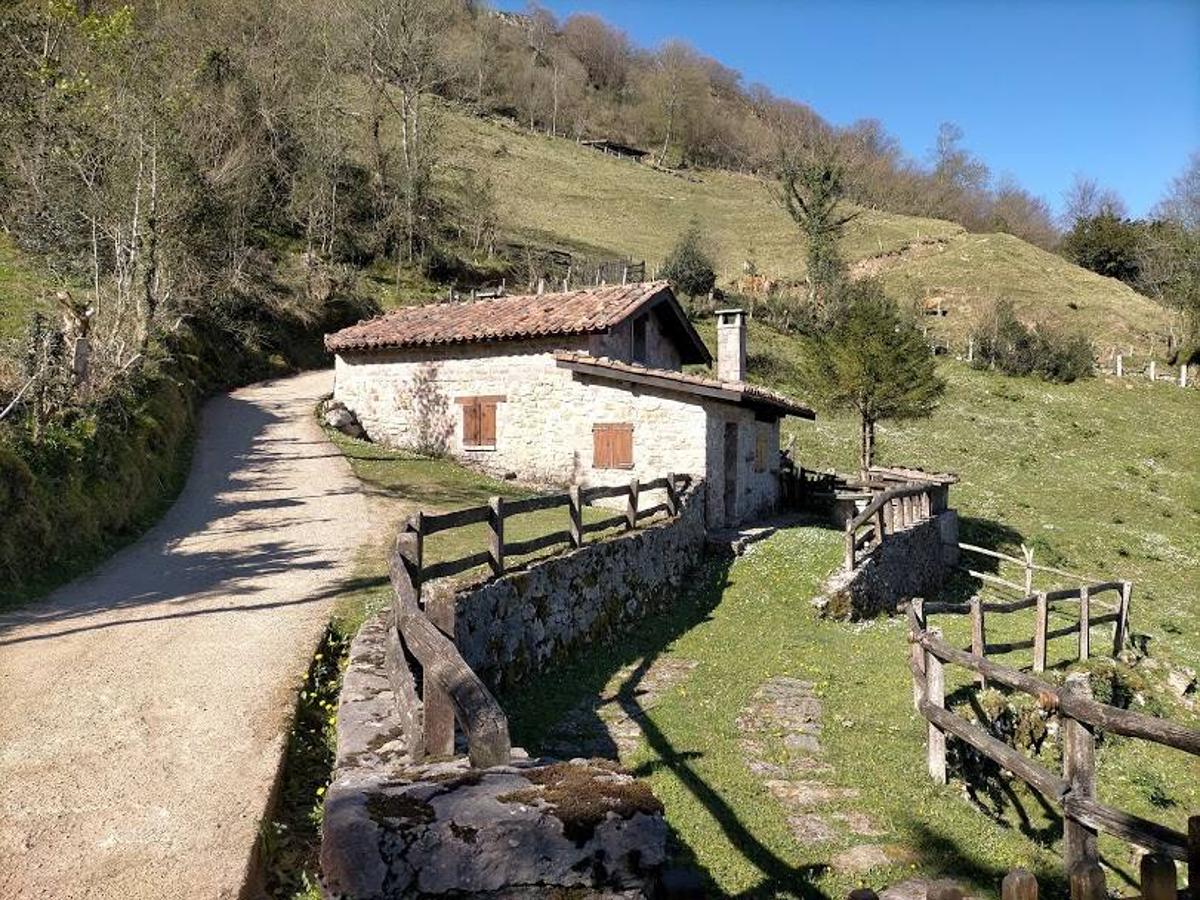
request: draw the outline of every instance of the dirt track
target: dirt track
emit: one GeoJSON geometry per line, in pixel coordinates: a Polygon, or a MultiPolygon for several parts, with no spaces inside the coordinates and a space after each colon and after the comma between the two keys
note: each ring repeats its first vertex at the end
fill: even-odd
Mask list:
{"type": "Polygon", "coordinates": [[[278,766],[298,685],[368,525],[365,503],[343,458],[325,440],[312,415],[314,402],[330,385],[330,373],[316,373],[250,387],[212,400],[205,408],[190,478],[179,500],[153,530],[91,574],[21,611],[0,617],[0,898],[224,898],[238,895],[278,766]]]}

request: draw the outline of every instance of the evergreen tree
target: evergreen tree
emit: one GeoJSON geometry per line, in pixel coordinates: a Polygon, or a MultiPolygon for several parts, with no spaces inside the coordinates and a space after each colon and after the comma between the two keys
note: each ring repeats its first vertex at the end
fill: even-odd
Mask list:
{"type": "Polygon", "coordinates": [[[705,249],[702,235],[698,224],[692,224],[682,235],[665,260],[660,274],[670,281],[675,289],[692,298],[706,294],[713,289],[716,278],[712,258],[705,249]]]}
{"type": "Polygon", "coordinates": [[[845,316],[826,333],[811,339],[804,365],[810,390],[821,405],[834,410],[853,410],[860,416],[860,463],[864,473],[874,462],[876,424],[881,421],[928,417],[945,391],[945,382],[937,376],[929,345],[911,317],[902,313],[896,303],[885,296],[878,282],[867,280],[842,286],[845,316]]]}

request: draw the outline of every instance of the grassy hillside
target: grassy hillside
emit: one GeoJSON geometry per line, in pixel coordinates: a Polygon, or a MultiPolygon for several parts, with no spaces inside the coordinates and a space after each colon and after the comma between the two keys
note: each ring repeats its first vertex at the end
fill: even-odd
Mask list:
{"type": "MultiPolygon", "coordinates": [[[[879,434],[881,460],[958,473],[962,480],[954,490],[954,503],[966,518],[966,528],[1003,536],[1002,543],[1015,549],[1020,542],[1035,547],[1039,561],[1083,573],[1133,579],[1135,630],[1149,636],[1151,651],[1193,668],[1200,668],[1200,607],[1193,600],[1200,592],[1200,489],[1194,468],[1200,398],[1195,391],[1137,380],[1088,379],[1067,386],[976,371],[951,361],[939,369],[949,386],[941,406],[931,418],[907,423],[882,423],[879,434]]],[[[851,471],[857,467],[857,421],[850,416],[819,414],[816,422],[787,421],[785,437],[795,439],[794,456],[803,466],[851,471]]],[[[752,322],[748,344],[752,378],[803,398],[794,363],[800,351],[794,339],[752,322]]],[[[712,343],[711,324],[704,331],[712,343]]]]}
{"type": "MultiPolygon", "coordinates": [[[[682,230],[692,221],[699,222],[713,247],[721,286],[740,276],[744,259],[753,259],[766,277],[789,280],[804,276],[803,251],[795,225],[771,198],[768,183],[753,176],[716,171],[689,172],[686,177],[602,154],[564,139],[535,135],[508,125],[446,110],[442,151],[443,173],[452,183],[466,167],[491,178],[496,186],[502,230],[522,239],[646,259],[652,267],[662,260],[682,230]]],[[[1151,336],[1165,333],[1168,317],[1159,306],[1115,280],[1098,276],[1011,236],[968,234],[955,223],[866,210],[851,225],[842,250],[863,274],[880,274],[896,297],[912,301],[942,295],[952,313],[929,322],[935,333],[961,343],[979,310],[1000,295],[1014,300],[1021,315],[1087,330],[1101,349],[1115,342],[1148,352],[1151,336]]]]}

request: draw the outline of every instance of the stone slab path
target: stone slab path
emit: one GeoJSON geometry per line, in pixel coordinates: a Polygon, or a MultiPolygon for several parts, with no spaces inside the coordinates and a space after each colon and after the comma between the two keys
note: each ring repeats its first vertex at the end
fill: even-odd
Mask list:
{"type": "Polygon", "coordinates": [[[259,827],[278,771],[296,692],[370,520],[346,461],[325,439],[313,415],[315,400],[332,386],[327,371],[255,385],[214,399],[205,406],[189,481],[177,502],[154,529],[92,573],[23,610],[0,616],[0,898],[122,898],[233,898],[242,890],[259,827]]]}

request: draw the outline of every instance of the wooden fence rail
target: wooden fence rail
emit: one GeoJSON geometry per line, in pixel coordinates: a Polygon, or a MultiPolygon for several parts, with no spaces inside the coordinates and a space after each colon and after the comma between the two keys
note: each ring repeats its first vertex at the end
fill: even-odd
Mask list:
{"type": "MultiPolygon", "coordinates": [[[[1161,854],[1150,853],[1141,858],[1139,868],[1140,897],[1144,900],[1176,900],[1185,895],[1179,891],[1175,861],[1161,854]]],[[[1103,868],[1096,861],[1082,860],[1068,867],[1067,872],[1071,900],[1110,900],[1103,868]]],[[[1005,876],[1001,884],[1001,900],[1038,900],[1039,888],[1037,878],[1025,869],[1013,869],[1005,876]]],[[[1188,887],[1186,893],[1190,900],[1200,900],[1200,815],[1189,818],[1189,838],[1190,854],[1187,866],[1188,887]]],[[[963,888],[950,880],[931,883],[927,890],[927,900],[964,900],[963,888]]],[[[859,888],[847,893],[847,900],[879,900],[879,896],[869,888],[859,888]]]]}
{"type": "Polygon", "coordinates": [[[436,514],[417,512],[399,529],[389,568],[397,633],[402,646],[421,666],[422,719],[421,734],[415,737],[412,758],[454,755],[456,723],[466,735],[470,762],[476,768],[509,763],[511,749],[507,719],[497,701],[459,653],[454,639],[455,617],[452,592],[422,600],[422,584],[488,564],[497,576],[506,570],[506,557],[526,554],[561,545],[582,547],[585,534],[618,526],[632,531],[640,521],[663,512],[674,518],[680,512],[679,487],[691,484],[689,476],[670,476],[616,487],[572,488],[567,493],[516,500],[492,498],[488,505],[436,514]],[[429,535],[479,523],[489,524],[488,548],[456,559],[429,564],[424,562],[424,540],[429,535]],[[564,506],[569,511],[569,527],[523,541],[506,541],[504,524],[514,516],[564,506]],[[582,510],[593,499],[626,497],[626,509],[618,515],[584,524],[582,510]],[[646,508],[638,508],[642,493],[665,490],[666,501],[646,508]]]}
{"type": "MultiPolygon", "coordinates": [[[[1095,764],[1095,732],[1099,729],[1138,738],[1200,756],[1200,733],[1174,722],[1102,704],[1092,699],[1086,673],[1075,673],[1060,687],[947,644],[937,629],[927,627],[920,604],[912,604],[908,613],[915,706],[928,723],[927,764],[931,779],[946,784],[946,736],[961,740],[1028,784],[1063,811],[1065,856],[1068,871],[1078,863],[1097,863],[1095,839],[1098,832],[1109,833],[1162,856],[1196,865],[1200,825],[1194,816],[1187,835],[1160,824],[1105,805],[1096,799],[1095,764]],[[1063,725],[1063,773],[1051,771],[945,707],[945,666],[957,664],[993,683],[1034,696],[1043,708],[1056,710],[1063,725]]],[[[1198,872],[1190,872],[1193,886],[1198,872]]]]}
{"type": "Polygon", "coordinates": [[[858,561],[860,551],[880,546],[889,536],[925,520],[942,511],[945,493],[943,486],[928,481],[884,489],[876,494],[861,512],[846,523],[844,564],[846,571],[853,571],[858,561]]]}
{"type": "Polygon", "coordinates": [[[583,546],[585,535],[620,527],[632,531],[641,522],[661,513],[673,517],[678,512],[678,488],[691,482],[688,475],[671,475],[647,481],[633,480],[627,484],[574,488],[567,492],[516,500],[494,497],[486,504],[443,513],[417,513],[409,522],[407,530],[416,535],[416,569],[413,580],[418,590],[423,582],[459,574],[484,565],[489,566],[494,575],[506,572],[506,558],[524,555],[557,546],[576,548],[583,546]],[[488,524],[490,534],[487,548],[455,559],[430,563],[424,561],[424,539],[431,535],[475,524],[488,524]],[[523,541],[506,541],[505,526],[514,516],[555,508],[567,508],[569,527],[523,541]],[[598,499],[626,499],[624,512],[584,524],[582,510],[598,499]],[[644,508],[640,506],[640,496],[653,491],[665,491],[664,501],[644,508]]]}
{"type": "Polygon", "coordinates": [[[1021,649],[1033,649],[1033,670],[1040,673],[1046,669],[1049,641],[1061,637],[1076,636],[1078,643],[1078,659],[1085,662],[1091,655],[1091,631],[1094,626],[1113,623],[1112,656],[1119,656],[1127,640],[1129,615],[1133,584],[1129,581],[1103,581],[1071,588],[1037,592],[1011,601],[986,601],[977,594],[966,604],[938,602],[913,601],[923,615],[941,613],[969,615],[971,619],[971,651],[980,656],[1006,653],[1021,649]],[[1029,640],[1005,642],[987,642],[987,613],[1008,614],[1030,608],[1036,608],[1033,635],[1029,640]],[[1078,622],[1056,629],[1049,629],[1050,609],[1061,609],[1072,603],[1078,604],[1078,622]],[[1117,593],[1117,601],[1110,606],[1094,602],[1096,596],[1106,592],[1117,593]]]}

